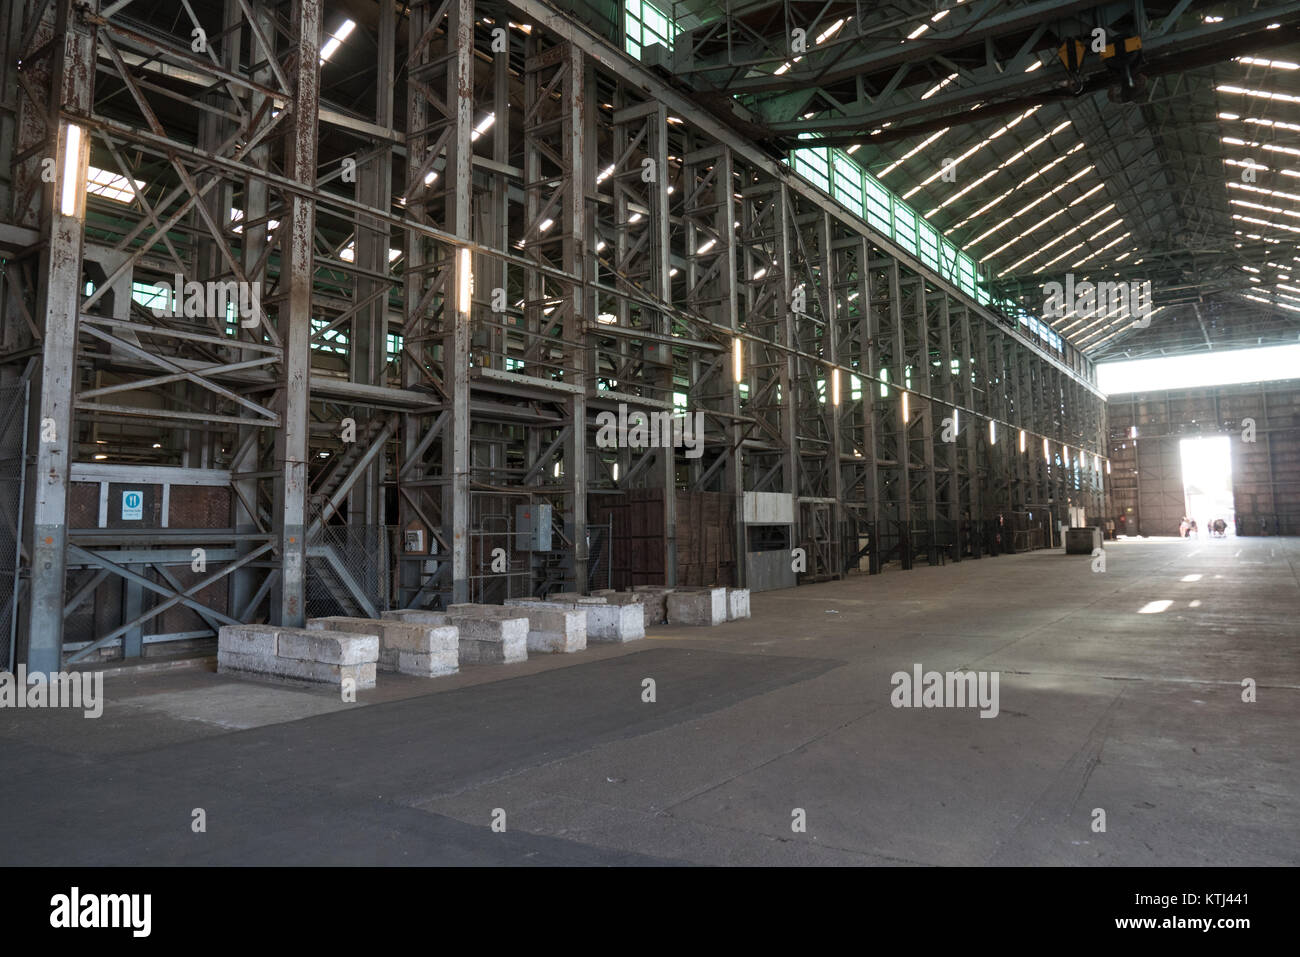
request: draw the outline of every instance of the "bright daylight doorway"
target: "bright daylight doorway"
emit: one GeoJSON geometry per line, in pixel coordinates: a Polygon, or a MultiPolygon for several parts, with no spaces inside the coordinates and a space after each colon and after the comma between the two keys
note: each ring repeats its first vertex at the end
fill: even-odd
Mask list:
{"type": "Polygon", "coordinates": [[[1232,490],[1230,442],[1226,435],[1204,438],[1192,438],[1181,440],[1180,447],[1187,517],[1196,522],[1198,537],[1209,538],[1216,518],[1225,521],[1227,535],[1235,534],[1234,505],[1232,490]]]}

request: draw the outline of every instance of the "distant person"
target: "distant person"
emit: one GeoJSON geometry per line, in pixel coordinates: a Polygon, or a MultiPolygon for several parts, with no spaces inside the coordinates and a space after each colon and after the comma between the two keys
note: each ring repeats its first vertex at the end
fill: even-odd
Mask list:
{"type": "Polygon", "coordinates": [[[1179,531],[1180,537],[1188,538],[1191,526],[1187,517],[1185,516],[1180,520],[1179,531]]]}
{"type": "Polygon", "coordinates": [[[1190,524],[1188,537],[1190,538],[1194,536],[1199,538],[1199,534],[1197,522],[1191,519],[1190,524]]]}

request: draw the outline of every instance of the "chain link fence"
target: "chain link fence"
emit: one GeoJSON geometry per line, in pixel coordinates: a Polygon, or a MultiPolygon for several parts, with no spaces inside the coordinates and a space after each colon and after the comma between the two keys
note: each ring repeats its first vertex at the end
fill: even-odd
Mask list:
{"type": "Polygon", "coordinates": [[[28,383],[23,381],[0,388],[0,669],[12,672],[16,653],[16,634],[24,484],[28,383]]]}
{"type": "Polygon", "coordinates": [[[587,525],[588,553],[587,586],[588,591],[612,588],[612,519],[604,524],[591,524],[587,525]]]}
{"type": "Polygon", "coordinates": [[[306,613],[308,617],[344,616],[373,618],[392,607],[393,569],[391,564],[398,545],[398,527],[384,525],[326,525],[309,540],[306,576],[306,613]]]}

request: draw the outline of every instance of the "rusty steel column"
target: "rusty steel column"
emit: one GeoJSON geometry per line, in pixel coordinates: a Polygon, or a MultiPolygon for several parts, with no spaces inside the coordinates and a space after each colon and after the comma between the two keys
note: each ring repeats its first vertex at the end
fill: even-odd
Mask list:
{"type": "MultiPolygon", "coordinates": [[[[443,444],[444,500],[444,532],[451,548],[452,578],[452,602],[469,602],[470,444],[469,377],[470,327],[472,312],[460,316],[454,295],[458,265],[447,270],[449,287],[444,318],[449,326],[444,337],[442,369],[444,384],[451,405],[450,434],[443,444]]],[[[474,0],[453,0],[448,11],[447,32],[454,49],[455,70],[448,69],[446,95],[453,122],[447,146],[447,230],[468,241],[471,236],[471,180],[473,116],[474,24],[474,0]]]]}
{"type": "MultiPolygon", "coordinates": [[[[289,199],[287,250],[282,243],[281,253],[288,270],[287,302],[280,307],[279,327],[283,348],[280,386],[282,390],[281,426],[277,433],[275,507],[281,567],[276,599],[272,607],[272,621],[289,627],[305,624],[307,463],[309,435],[310,333],[314,260],[313,235],[315,224],[314,200],[298,192],[289,199]]],[[[292,33],[295,45],[296,84],[292,108],[292,152],[288,175],[299,183],[315,186],[316,173],[319,55],[321,44],[320,0],[295,0],[292,13],[292,33]]]]}
{"type": "Polygon", "coordinates": [[[580,388],[570,399],[571,428],[564,448],[567,510],[574,551],[574,584],[577,591],[586,593],[588,584],[587,497],[588,482],[587,425],[587,353],[583,341],[587,333],[586,294],[582,283],[587,273],[589,231],[586,205],[588,192],[594,187],[593,164],[586,160],[587,104],[586,60],[582,50],[571,44],[566,47],[569,64],[563,87],[563,157],[569,182],[561,213],[564,219],[563,269],[576,279],[567,294],[564,335],[575,385],[580,388]]]}
{"type": "Polygon", "coordinates": [[[51,673],[61,668],[67,535],[67,501],[70,464],[76,450],[73,415],[76,387],[75,355],[81,296],[81,269],[89,131],[77,121],[91,113],[94,70],[92,32],[70,0],[61,0],[38,26],[38,34],[46,34],[53,46],[49,109],[46,115],[46,142],[53,148],[54,188],[45,192],[52,205],[43,231],[47,249],[41,265],[44,322],[38,395],[33,403],[35,470],[31,490],[33,496],[30,604],[26,661],[30,673],[51,673]]]}

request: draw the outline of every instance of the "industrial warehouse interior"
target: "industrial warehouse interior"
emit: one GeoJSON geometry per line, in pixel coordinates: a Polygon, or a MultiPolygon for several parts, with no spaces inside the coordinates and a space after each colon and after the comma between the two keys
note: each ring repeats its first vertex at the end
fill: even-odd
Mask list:
{"type": "MultiPolygon", "coordinates": [[[[1300,576],[1300,2],[1248,0],[6,0],[0,41],[0,865],[66,868],[263,866],[817,866],[1264,869],[1300,864],[1300,576]]],[[[55,927],[98,927],[85,870],[39,916],[55,927]]],[[[1230,899],[1210,914],[1248,926],[1252,905],[1230,899]]]]}

